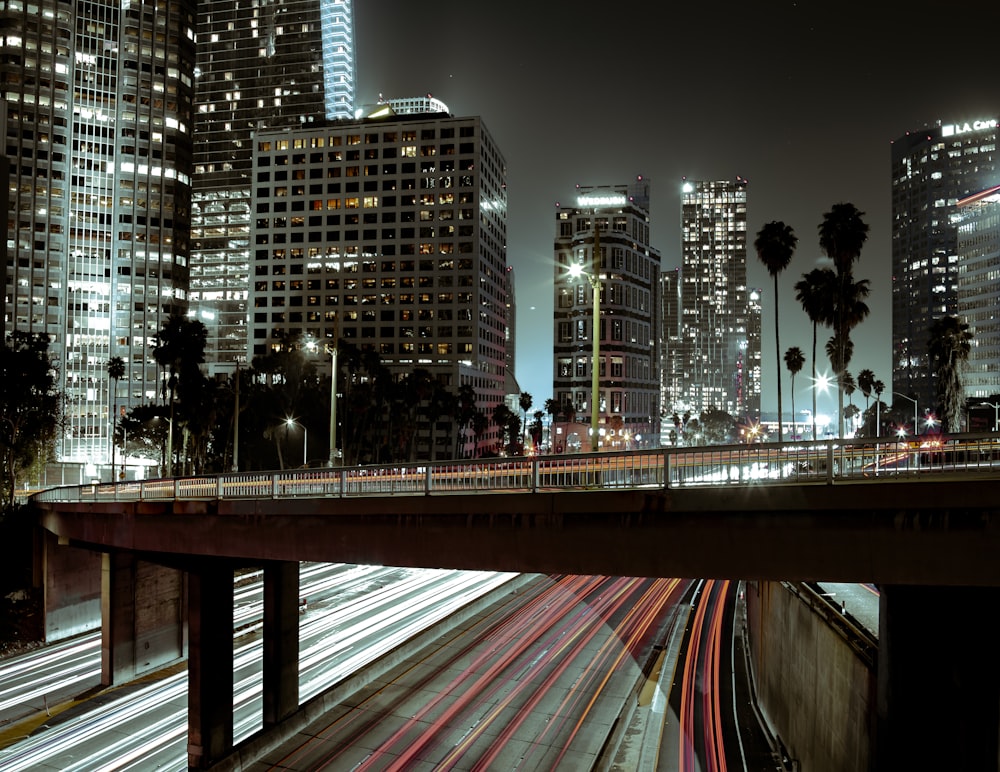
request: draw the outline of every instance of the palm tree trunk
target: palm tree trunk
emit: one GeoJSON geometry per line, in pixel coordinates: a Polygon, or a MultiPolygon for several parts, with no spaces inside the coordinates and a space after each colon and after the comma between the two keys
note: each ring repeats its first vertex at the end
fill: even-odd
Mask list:
{"type": "Polygon", "coordinates": [[[813,383],[811,391],[812,397],[812,439],[817,440],[816,431],[817,425],[816,420],[817,402],[816,385],[817,377],[816,360],[818,323],[814,321],[813,326],[812,355],[812,381],[813,383]]]}
{"type": "Polygon", "coordinates": [[[779,442],[783,440],[783,424],[782,393],[781,382],[782,378],[781,367],[781,351],[779,337],[779,325],[778,321],[779,317],[778,300],[778,283],[777,272],[774,277],[775,317],[776,372],[777,370],[777,394],[778,416],[778,436],[779,442]]]}

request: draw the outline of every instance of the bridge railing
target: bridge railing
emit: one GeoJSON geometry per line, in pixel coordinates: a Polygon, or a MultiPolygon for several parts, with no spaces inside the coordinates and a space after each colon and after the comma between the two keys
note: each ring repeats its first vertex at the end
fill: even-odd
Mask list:
{"type": "Polygon", "coordinates": [[[465,461],[416,462],[385,465],[239,473],[59,487],[37,493],[33,498],[40,501],[111,501],[355,496],[418,495],[481,492],[583,490],[792,484],[879,481],[901,476],[953,474],[1000,474],[1000,434],[967,434],[944,438],[929,435],[909,441],[890,438],[672,448],[632,451],[549,455],[465,461]]]}

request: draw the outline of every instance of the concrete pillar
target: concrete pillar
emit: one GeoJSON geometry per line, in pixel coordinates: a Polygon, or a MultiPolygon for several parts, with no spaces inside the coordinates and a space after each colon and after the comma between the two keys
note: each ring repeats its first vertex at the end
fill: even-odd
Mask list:
{"type": "Polygon", "coordinates": [[[101,567],[101,685],[108,686],[124,683],[135,678],[135,554],[128,552],[103,553],[101,567]]]}
{"type": "Polygon", "coordinates": [[[234,663],[233,648],[234,624],[234,592],[233,569],[227,562],[206,560],[188,574],[188,625],[189,643],[188,676],[188,764],[190,769],[206,769],[233,749],[233,724],[234,663]]]}
{"type": "Polygon", "coordinates": [[[995,617],[1000,597],[999,588],[935,587],[890,585],[880,587],[877,730],[875,739],[874,769],[925,769],[945,770],[997,769],[1000,756],[1000,659],[996,656],[995,617]]]}
{"type": "Polygon", "coordinates": [[[299,562],[273,562],[264,565],[263,664],[263,724],[265,728],[273,726],[298,710],[299,694],[299,629],[298,625],[299,609],[299,562]]]}

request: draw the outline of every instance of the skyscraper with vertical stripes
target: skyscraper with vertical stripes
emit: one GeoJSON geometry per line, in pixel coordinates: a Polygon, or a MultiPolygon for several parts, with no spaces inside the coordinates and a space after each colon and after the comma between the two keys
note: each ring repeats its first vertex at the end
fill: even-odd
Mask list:
{"type": "Polygon", "coordinates": [[[760,417],[760,360],[759,293],[751,300],[747,284],[747,180],[739,178],[725,181],[684,181],[681,194],[682,255],[679,341],[682,353],[675,361],[682,371],[675,377],[680,387],[675,397],[680,403],[666,408],[679,412],[690,410],[695,416],[713,407],[727,413],[739,421],[757,421],[760,417]]]}
{"type": "Polygon", "coordinates": [[[254,184],[251,174],[254,134],[265,130],[306,126],[326,120],[354,118],[354,43],[351,0],[253,0],[241,4],[226,0],[206,0],[198,5],[198,46],[192,217],[191,309],[208,330],[206,357],[210,372],[230,371],[247,357],[248,293],[252,246],[250,242],[254,184]]]}
{"type": "Polygon", "coordinates": [[[958,121],[907,133],[891,144],[892,226],[892,389],[917,400],[921,410],[933,410],[936,402],[935,384],[927,353],[930,329],[934,321],[942,316],[959,314],[959,273],[963,264],[958,251],[957,202],[1000,183],[997,148],[998,119],[985,117],[978,120],[958,121]]]}
{"type": "Polygon", "coordinates": [[[6,254],[3,269],[2,330],[5,337],[16,331],[47,334],[58,370],[59,386],[66,394],[65,425],[55,450],[61,459],[103,465],[110,457],[111,405],[127,407],[156,398],[159,377],[150,342],[168,315],[187,308],[195,50],[195,3],[191,0],[132,2],[38,0],[32,3],[12,2],[0,4],[0,25],[4,30],[0,60],[0,94],[9,194],[6,254]],[[106,365],[112,356],[125,360],[125,377],[110,384],[106,365]]]}

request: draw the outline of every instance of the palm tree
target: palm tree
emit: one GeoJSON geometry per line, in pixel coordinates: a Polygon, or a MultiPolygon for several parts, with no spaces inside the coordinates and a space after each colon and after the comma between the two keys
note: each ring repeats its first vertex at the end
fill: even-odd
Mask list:
{"type": "Polygon", "coordinates": [[[828,325],[832,323],[833,313],[832,292],[837,277],[832,270],[824,268],[816,268],[805,274],[795,285],[796,297],[813,325],[812,348],[812,437],[816,439],[816,424],[817,400],[816,388],[817,378],[817,334],[819,325],[828,325]]]}
{"type": "Polygon", "coordinates": [[[840,203],[835,205],[824,216],[823,222],[818,226],[820,247],[825,254],[832,259],[838,276],[852,273],[853,263],[860,258],[861,251],[868,237],[869,226],[861,219],[865,213],[858,210],[852,203],[840,203]]]}
{"type": "Polygon", "coordinates": [[[187,318],[179,314],[172,314],[163,324],[162,329],[154,336],[153,345],[154,361],[167,372],[168,376],[164,384],[164,396],[169,392],[170,422],[168,429],[166,460],[169,474],[173,474],[174,468],[173,448],[175,403],[180,385],[186,381],[194,389],[199,389],[203,384],[199,365],[204,362],[204,353],[207,337],[207,328],[199,320],[187,318]]]}
{"type": "Polygon", "coordinates": [[[758,232],[754,245],[758,257],[767,269],[774,281],[775,333],[777,381],[778,427],[779,442],[782,438],[783,432],[782,423],[783,419],[781,379],[781,351],[779,337],[778,275],[788,267],[796,246],[797,239],[791,227],[780,221],[773,221],[768,223],[758,232]]]}
{"type": "Polygon", "coordinates": [[[125,374],[126,369],[124,359],[119,356],[114,356],[107,361],[106,366],[107,373],[110,381],[111,401],[110,443],[111,457],[111,481],[115,482],[116,478],[115,473],[115,431],[117,420],[117,385],[119,381],[125,374]]]}
{"type": "Polygon", "coordinates": [[[861,250],[868,237],[869,226],[862,220],[863,214],[851,203],[837,203],[825,214],[822,223],[818,226],[820,248],[833,261],[837,279],[837,290],[834,296],[833,339],[837,353],[831,364],[838,377],[839,410],[838,414],[839,436],[843,437],[844,392],[840,377],[848,365],[850,357],[847,351],[851,330],[867,316],[868,308],[862,301],[868,294],[867,280],[855,282],[853,278],[853,263],[860,258],[861,250]]]}
{"type": "Polygon", "coordinates": [[[527,412],[531,407],[533,403],[533,399],[531,393],[524,392],[519,395],[519,405],[523,412],[523,425],[521,433],[522,437],[527,433],[527,412]]]}
{"type": "Polygon", "coordinates": [[[795,377],[801,370],[805,362],[805,358],[801,348],[794,346],[788,349],[783,357],[791,377],[791,397],[793,428],[793,434],[794,436],[795,416],[796,415],[794,398],[795,392],[795,377]]]}
{"type": "Polygon", "coordinates": [[[875,379],[874,371],[866,368],[859,371],[857,378],[857,385],[866,400],[866,413],[869,408],[869,401],[875,379]]]}
{"type": "Polygon", "coordinates": [[[942,410],[941,418],[943,431],[960,431],[962,410],[964,402],[964,392],[962,382],[962,372],[970,354],[972,335],[969,331],[969,325],[960,321],[956,316],[943,316],[934,321],[929,332],[928,351],[932,372],[936,378],[936,395],[942,410]]]}
{"type": "Polygon", "coordinates": [[[879,380],[875,380],[872,385],[872,390],[876,396],[876,437],[881,436],[881,419],[880,415],[881,397],[885,389],[885,385],[883,381],[879,380]]]}

